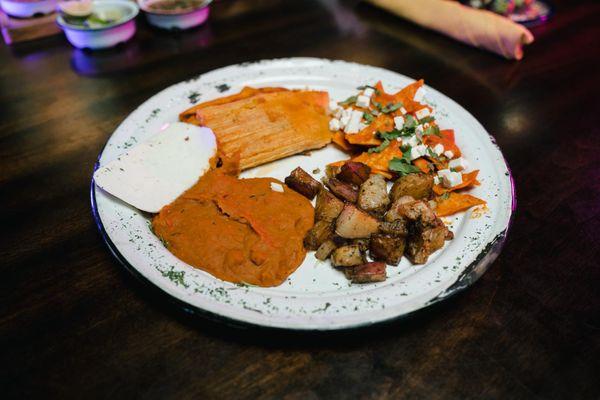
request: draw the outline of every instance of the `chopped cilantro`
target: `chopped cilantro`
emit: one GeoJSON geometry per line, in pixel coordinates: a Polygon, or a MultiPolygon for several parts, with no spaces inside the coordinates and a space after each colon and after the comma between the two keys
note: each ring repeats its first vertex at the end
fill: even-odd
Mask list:
{"type": "Polygon", "coordinates": [[[441,199],[446,200],[449,198],[450,194],[450,192],[448,192],[444,193],[442,196],[441,194],[441,199]]]}
{"type": "Polygon", "coordinates": [[[373,121],[375,117],[370,113],[368,112],[364,112],[363,115],[363,117],[367,122],[369,124],[373,121]]]}
{"type": "Polygon", "coordinates": [[[357,90],[364,90],[368,88],[369,88],[373,89],[376,94],[380,94],[380,92],[376,87],[369,85],[364,85],[357,87],[357,90]]]}
{"type": "Polygon", "coordinates": [[[428,116],[419,120],[419,122],[423,124],[425,123],[429,123],[434,121],[436,119],[432,116],[428,116]]]}
{"type": "Polygon", "coordinates": [[[385,139],[384,140],[379,146],[371,148],[368,151],[368,153],[378,153],[380,152],[389,146],[391,140],[385,139]]]}
{"type": "Polygon", "coordinates": [[[389,169],[398,173],[402,176],[407,175],[412,173],[416,173],[420,171],[417,167],[413,166],[405,157],[405,155],[401,158],[393,158],[389,163],[389,169]]]}
{"type": "Polygon", "coordinates": [[[350,96],[345,100],[339,103],[341,105],[348,105],[356,103],[357,99],[357,96],[350,96]]]}
{"type": "Polygon", "coordinates": [[[438,155],[429,147],[427,147],[427,152],[430,158],[437,160],[439,159],[438,155]]]}
{"type": "Polygon", "coordinates": [[[396,103],[389,104],[384,107],[380,108],[380,111],[385,114],[393,112],[397,110],[403,106],[404,105],[400,102],[396,103]]]}
{"type": "Polygon", "coordinates": [[[414,117],[410,115],[406,115],[405,118],[405,122],[403,128],[404,129],[406,129],[415,128],[417,124],[415,119],[414,117]]]}
{"type": "Polygon", "coordinates": [[[441,135],[439,127],[435,126],[430,126],[430,127],[424,130],[423,134],[424,136],[429,135],[433,135],[441,137],[441,135]]]}

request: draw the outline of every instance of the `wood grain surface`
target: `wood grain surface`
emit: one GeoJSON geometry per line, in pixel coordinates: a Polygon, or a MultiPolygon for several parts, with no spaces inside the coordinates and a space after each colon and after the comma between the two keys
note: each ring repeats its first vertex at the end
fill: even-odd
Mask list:
{"type": "Polygon", "coordinates": [[[375,399],[600,399],[600,131],[599,127],[600,3],[593,1],[557,1],[556,15],[546,25],[533,29],[536,39],[521,62],[507,61],[427,31],[363,3],[327,1],[225,0],[215,3],[208,25],[186,33],[166,33],[149,28],[140,16],[136,38],[119,48],[95,53],[77,51],[59,36],[0,49],[0,398],[375,399]],[[369,329],[324,335],[293,334],[251,329],[240,329],[186,315],[154,290],[141,284],[116,262],[103,243],[92,218],[88,193],[93,164],[108,137],[123,119],[149,96],[170,85],[218,67],[245,61],[290,56],[310,56],[349,60],[383,67],[422,79],[468,109],[496,138],[514,172],[519,207],[503,253],[480,281],[468,291],[412,318],[369,329]]]}

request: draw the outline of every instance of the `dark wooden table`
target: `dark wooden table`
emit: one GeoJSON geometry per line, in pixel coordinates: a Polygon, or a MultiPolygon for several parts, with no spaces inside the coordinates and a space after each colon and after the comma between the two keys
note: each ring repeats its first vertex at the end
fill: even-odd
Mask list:
{"type": "Polygon", "coordinates": [[[215,3],[209,24],[192,32],[173,34],[152,30],[140,19],[136,39],[119,49],[92,54],[75,50],[60,36],[0,50],[0,398],[42,397],[66,398],[335,399],[407,398],[414,399],[599,399],[600,395],[600,107],[598,92],[600,88],[600,3],[592,1],[559,1],[556,15],[547,25],[533,29],[537,42],[527,49],[524,61],[513,62],[464,46],[363,4],[310,1],[225,1],[215,3]],[[215,68],[244,61],[289,56],[310,56],[349,60],[384,67],[425,81],[462,104],[495,136],[515,175],[519,209],[503,253],[478,283],[465,293],[407,320],[365,330],[326,335],[290,334],[250,329],[235,329],[184,314],[127,273],[108,252],[92,220],[88,191],[93,163],[107,138],[128,113],[154,93],[170,85],[215,68]]]}

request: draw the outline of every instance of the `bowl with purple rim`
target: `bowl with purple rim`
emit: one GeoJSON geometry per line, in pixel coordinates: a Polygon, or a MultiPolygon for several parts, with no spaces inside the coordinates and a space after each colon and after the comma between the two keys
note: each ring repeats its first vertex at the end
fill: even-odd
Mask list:
{"type": "Polygon", "coordinates": [[[138,6],[133,2],[122,0],[96,0],[92,2],[92,14],[85,16],[80,16],[74,17],[69,15],[63,14],[58,15],[57,22],[64,32],[69,42],[74,46],[81,49],[87,48],[94,50],[112,47],[125,42],[132,38],[136,31],[135,18],[139,11],[138,6]]]}
{"type": "Polygon", "coordinates": [[[201,25],[208,19],[210,7],[209,6],[212,0],[138,0],[139,7],[144,12],[149,23],[154,26],[162,29],[171,30],[184,30],[193,28],[201,25]]]}
{"type": "Polygon", "coordinates": [[[29,18],[49,14],[55,11],[56,4],[56,0],[0,0],[0,8],[7,14],[14,17],[23,18],[29,18]]]}

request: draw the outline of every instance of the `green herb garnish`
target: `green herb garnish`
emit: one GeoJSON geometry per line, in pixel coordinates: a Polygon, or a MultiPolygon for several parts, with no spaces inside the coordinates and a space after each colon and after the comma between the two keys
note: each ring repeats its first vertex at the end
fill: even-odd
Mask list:
{"type": "Polygon", "coordinates": [[[430,127],[424,130],[423,134],[424,136],[429,135],[434,135],[440,137],[441,137],[441,135],[439,127],[435,126],[430,126],[430,127]]]}
{"type": "Polygon", "coordinates": [[[368,149],[368,153],[378,153],[380,152],[389,146],[391,140],[385,139],[384,140],[379,146],[368,149]]]}
{"type": "Polygon", "coordinates": [[[387,114],[395,111],[402,107],[404,105],[400,102],[397,103],[389,104],[384,107],[383,107],[379,110],[383,113],[387,114]]]}
{"type": "Polygon", "coordinates": [[[363,117],[367,122],[367,124],[369,124],[373,121],[375,117],[370,113],[369,112],[365,112],[363,113],[363,117]]]}
{"type": "Polygon", "coordinates": [[[356,103],[357,99],[357,96],[350,96],[345,100],[339,103],[341,105],[348,105],[356,103]]]}
{"type": "Polygon", "coordinates": [[[373,89],[376,94],[380,94],[380,92],[376,87],[369,85],[364,85],[357,87],[357,90],[364,90],[368,88],[369,88],[373,89]]]}
{"type": "Polygon", "coordinates": [[[419,120],[419,122],[423,124],[425,123],[429,123],[434,121],[436,119],[432,116],[428,116],[419,120]]]}
{"type": "Polygon", "coordinates": [[[402,158],[393,158],[389,163],[389,169],[398,173],[402,176],[414,173],[420,172],[419,168],[412,165],[405,157],[404,153],[402,158]]]}

